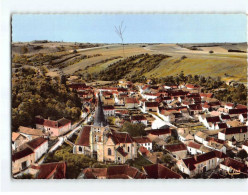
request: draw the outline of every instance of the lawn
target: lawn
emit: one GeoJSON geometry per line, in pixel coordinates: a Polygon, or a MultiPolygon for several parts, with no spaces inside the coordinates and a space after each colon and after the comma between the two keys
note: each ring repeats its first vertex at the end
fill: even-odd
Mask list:
{"type": "Polygon", "coordinates": [[[134,160],[127,160],[129,161],[125,162],[131,166],[135,167],[140,170],[142,171],[142,167],[147,165],[151,165],[152,163],[142,156],[138,154],[138,158],[137,158],[134,160]]]}

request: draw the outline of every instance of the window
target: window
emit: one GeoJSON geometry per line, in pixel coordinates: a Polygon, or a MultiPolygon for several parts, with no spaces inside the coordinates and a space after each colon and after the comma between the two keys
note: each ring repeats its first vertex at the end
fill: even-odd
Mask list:
{"type": "Polygon", "coordinates": [[[108,154],[109,156],[113,154],[110,153],[112,153],[110,148],[108,148],[108,154]]]}
{"type": "Polygon", "coordinates": [[[79,151],[82,152],[82,147],[79,146],[79,151]]]}
{"type": "Polygon", "coordinates": [[[120,157],[118,157],[118,161],[120,161],[120,157]]]}
{"type": "Polygon", "coordinates": [[[128,153],[130,151],[130,147],[128,145],[128,153]]]}

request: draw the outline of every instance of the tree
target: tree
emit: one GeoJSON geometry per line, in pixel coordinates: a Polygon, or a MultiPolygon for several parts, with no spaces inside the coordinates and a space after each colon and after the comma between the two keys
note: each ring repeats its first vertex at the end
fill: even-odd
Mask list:
{"type": "Polygon", "coordinates": [[[248,158],[246,157],[248,156],[247,152],[243,149],[239,151],[237,155],[237,157],[241,158],[242,159],[248,158]]]}
{"type": "Polygon", "coordinates": [[[133,124],[129,122],[125,122],[122,127],[120,131],[124,132],[128,132],[130,135],[135,137],[136,136],[142,136],[146,135],[145,126],[143,123],[137,124],[133,124]]]}
{"type": "Polygon", "coordinates": [[[124,39],[123,35],[125,31],[126,27],[127,26],[123,27],[123,20],[120,25],[117,27],[115,25],[115,31],[116,33],[120,38],[122,42],[123,53],[123,57],[125,57],[124,46],[124,39]]]}

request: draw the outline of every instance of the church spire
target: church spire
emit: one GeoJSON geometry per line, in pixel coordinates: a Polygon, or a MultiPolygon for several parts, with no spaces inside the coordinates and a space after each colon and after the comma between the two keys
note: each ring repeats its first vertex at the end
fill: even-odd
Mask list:
{"type": "Polygon", "coordinates": [[[100,92],[98,95],[98,103],[95,111],[94,126],[107,126],[107,122],[104,115],[102,104],[100,96],[100,92]]]}

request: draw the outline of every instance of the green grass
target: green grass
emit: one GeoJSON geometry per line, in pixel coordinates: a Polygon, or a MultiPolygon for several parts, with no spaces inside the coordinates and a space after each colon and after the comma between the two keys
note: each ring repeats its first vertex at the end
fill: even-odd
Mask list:
{"type": "Polygon", "coordinates": [[[130,166],[133,166],[140,170],[142,170],[142,167],[147,165],[151,165],[152,163],[142,156],[138,154],[138,158],[137,158],[134,160],[128,160],[126,163],[130,164],[130,166]]]}

